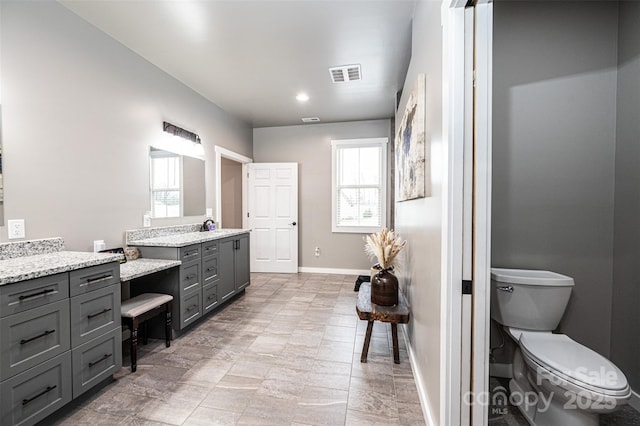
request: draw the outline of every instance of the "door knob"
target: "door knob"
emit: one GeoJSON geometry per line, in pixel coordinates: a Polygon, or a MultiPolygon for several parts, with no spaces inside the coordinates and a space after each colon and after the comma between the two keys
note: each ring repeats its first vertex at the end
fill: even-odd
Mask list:
{"type": "Polygon", "coordinates": [[[290,223],[290,225],[296,226],[294,225],[298,224],[294,221],[295,222],[290,223]]]}

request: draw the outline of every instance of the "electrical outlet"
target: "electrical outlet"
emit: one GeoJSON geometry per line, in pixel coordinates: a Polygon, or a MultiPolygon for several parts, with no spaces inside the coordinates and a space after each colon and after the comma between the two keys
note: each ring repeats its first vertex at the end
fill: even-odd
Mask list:
{"type": "Polygon", "coordinates": [[[314,253],[316,257],[320,257],[321,252],[319,247],[315,247],[314,253]]]}
{"type": "Polygon", "coordinates": [[[10,239],[25,238],[25,224],[23,219],[19,219],[15,220],[7,220],[8,232],[8,238],[10,239]]]}
{"type": "Polygon", "coordinates": [[[208,218],[212,218],[213,216],[213,209],[211,208],[206,208],[206,211],[205,216],[208,218]]]}
{"type": "Polygon", "coordinates": [[[150,215],[146,214],[144,215],[143,216],[143,227],[150,227],[151,225],[151,220],[150,215]]]}

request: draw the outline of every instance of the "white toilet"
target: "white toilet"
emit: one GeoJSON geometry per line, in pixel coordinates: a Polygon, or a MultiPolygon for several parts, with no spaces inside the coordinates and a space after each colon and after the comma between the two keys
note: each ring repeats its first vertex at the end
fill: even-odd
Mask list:
{"type": "Polygon", "coordinates": [[[491,268],[491,317],[505,327],[506,333],[517,343],[512,366],[513,377],[510,382],[510,401],[518,406],[531,425],[543,426],[598,426],[599,414],[611,412],[628,402],[632,392],[622,371],[604,357],[564,335],[551,333],[556,329],[568,302],[574,283],[572,278],[549,271],[506,269],[491,268]]]}

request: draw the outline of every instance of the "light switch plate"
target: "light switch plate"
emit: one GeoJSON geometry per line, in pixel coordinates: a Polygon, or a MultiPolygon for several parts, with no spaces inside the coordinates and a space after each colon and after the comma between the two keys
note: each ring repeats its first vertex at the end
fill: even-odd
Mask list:
{"type": "Polygon", "coordinates": [[[213,209],[211,208],[206,208],[206,211],[205,216],[211,218],[209,217],[213,217],[213,209]]]}
{"type": "Polygon", "coordinates": [[[25,223],[23,219],[16,219],[7,221],[8,229],[8,238],[10,239],[25,238],[25,223]]]}

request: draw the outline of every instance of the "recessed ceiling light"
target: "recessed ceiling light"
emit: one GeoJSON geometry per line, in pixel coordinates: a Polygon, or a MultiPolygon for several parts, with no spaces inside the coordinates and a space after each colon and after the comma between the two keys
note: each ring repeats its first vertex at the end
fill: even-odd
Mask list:
{"type": "Polygon", "coordinates": [[[305,93],[301,93],[303,92],[300,93],[296,95],[296,100],[300,101],[301,102],[305,102],[309,100],[309,96],[305,93]]]}
{"type": "Polygon", "coordinates": [[[315,122],[320,122],[320,119],[317,117],[309,117],[305,118],[302,118],[302,121],[306,123],[315,122]]]}

